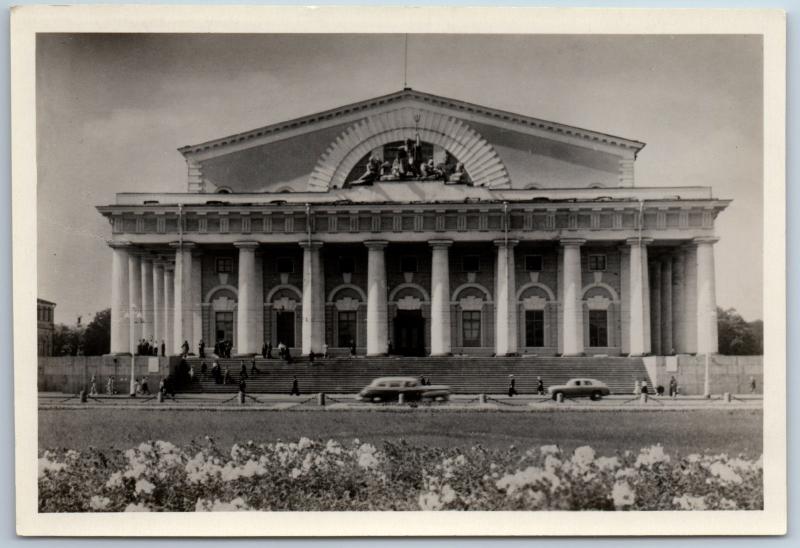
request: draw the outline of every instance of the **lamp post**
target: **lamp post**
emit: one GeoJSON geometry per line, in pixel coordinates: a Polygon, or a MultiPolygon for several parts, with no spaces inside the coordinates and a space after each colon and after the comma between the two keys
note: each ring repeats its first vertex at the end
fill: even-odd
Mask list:
{"type": "Polygon", "coordinates": [[[136,312],[134,304],[131,304],[127,316],[129,320],[129,327],[130,331],[129,336],[130,343],[131,363],[129,390],[130,397],[136,397],[135,380],[135,325],[138,323],[143,323],[143,318],[141,312],[136,312]]]}

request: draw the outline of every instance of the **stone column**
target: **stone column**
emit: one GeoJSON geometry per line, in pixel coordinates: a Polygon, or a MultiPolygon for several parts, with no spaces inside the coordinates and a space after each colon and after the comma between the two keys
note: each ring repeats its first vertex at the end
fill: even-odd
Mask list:
{"type": "Polygon", "coordinates": [[[130,321],[134,322],[130,332],[133,338],[131,345],[135,353],[135,351],[141,338],[142,330],[142,300],[141,267],[141,259],[137,252],[128,252],[128,259],[129,309],[130,321]]]}
{"type": "Polygon", "coordinates": [[[620,334],[621,336],[620,341],[621,353],[626,355],[630,353],[630,335],[629,331],[630,327],[630,247],[626,245],[620,248],[620,334]]]}
{"type": "Polygon", "coordinates": [[[564,292],[563,303],[563,323],[562,328],[564,336],[563,356],[577,356],[584,354],[584,336],[583,321],[581,265],[581,245],[586,241],[581,239],[562,239],[564,292]]]}
{"type": "Polygon", "coordinates": [[[514,248],[518,240],[496,240],[497,251],[495,289],[495,352],[497,356],[504,356],[516,354],[518,350],[515,271],[514,248]]]}
{"type": "Polygon", "coordinates": [[[677,353],[685,352],[685,346],[683,334],[683,328],[685,320],[684,304],[685,302],[685,276],[684,257],[683,250],[678,248],[673,252],[672,269],[672,331],[673,347],[677,353]]]}
{"type": "Polygon", "coordinates": [[[255,252],[258,246],[257,242],[244,241],[233,244],[239,249],[238,274],[237,332],[237,339],[236,354],[241,355],[252,355],[261,350],[256,348],[256,336],[255,307],[259,304],[255,302],[256,277],[255,258],[255,252]]]}
{"type": "Polygon", "coordinates": [[[711,237],[695,238],[697,246],[697,353],[710,354],[718,352],[718,332],[715,287],[715,265],[713,244],[719,240],[711,237]]]}
{"type": "Polygon", "coordinates": [[[315,241],[304,241],[299,243],[304,250],[303,260],[302,331],[302,353],[307,356],[310,352],[321,353],[324,342],[324,301],[320,302],[323,292],[319,289],[324,286],[324,280],[320,255],[321,242],[315,241]]]}
{"type": "Polygon", "coordinates": [[[199,342],[203,339],[202,310],[202,302],[203,298],[202,291],[202,254],[199,250],[194,250],[191,255],[192,259],[191,280],[191,293],[192,297],[191,301],[192,317],[192,351],[199,354],[199,342]]]}
{"type": "Polygon", "coordinates": [[[142,328],[142,337],[149,342],[154,338],[154,304],[153,281],[153,262],[151,257],[143,257],[141,260],[141,276],[143,321],[142,328]]]}
{"type": "Polygon", "coordinates": [[[697,328],[697,317],[698,307],[697,297],[698,277],[697,246],[693,243],[688,243],[685,248],[684,261],[685,274],[684,277],[684,312],[683,316],[684,320],[683,327],[684,351],[693,354],[698,351],[697,328]]]}
{"type": "Polygon", "coordinates": [[[642,356],[650,351],[649,339],[649,311],[646,306],[648,292],[647,245],[653,240],[635,238],[631,238],[626,241],[630,247],[630,277],[630,307],[629,332],[630,336],[629,351],[630,356],[642,356]]]}
{"type": "Polygon", "coordinates": [[[111,242],[107,243],[112,248],[111,289],[111,330],[110,353],[130,353],[129,297],[129,276],[128,257],[130,244],[126,242],[111,242]]]}
{"type": "Polygon", "coordinates": [[[365,241],[368,251],[368,287],[367,310],[367,356],[373,356],[385,355],[388,350],[387,286],[384,250],[388,241],[365,241]]]}
{"type": "Polygon", "coordinates": [[[164,268],[164,324],[163,329],[164,333],[165,349],[168,355],[172,355],[174,347],[174,265],[168,263],[164,268]]]}
{"type": "Polygon", "coordinates": [[[431,310],[431,340],[430,347],[432,356],[441,356],[451,354],[451,328],[450,301],[449,248],[452,244],[452,240],[433,240],[428,243],[432,246],[431,310]]]}
{"type": "Polygon", "coordinates": [[[654,260],[650,265],[649,276],[650,274],[650,304],[651,302],[650,313],[651,337],[650,337],[652,353],[656,355],[663,355],[661,344],[662,309],[661,302],[661,267],[660,260],[654,260]]]}
{"type": "Polygon", "coordinates": [[[164,264],[159,261],[155,261],[152,268],[153,274],[153,279],[152,284],[153,288],[154,326],[153,330],[156,345],[160,348],[161,341],[165,340],[164,331],[164,327],[166,322],[165,311],[165,300],[164,289],[165,285],[164,278],[164,264]]]}
{"type": "Polygon", "coordinates": [[[661,342],[661,347],[663,355],[672,355],[674,347],[672,328],[672,256],[662,258],[661,265],[661,319],[662,323],[661,328],[662,337],[661,342]]]}
{"type": "Polygon", "coordinates": [[[172,351],[179,354],[185,340],[192,350],[194,342],[191,340],[193,336],[192,287],[192,249],[196,246],[189,242],[171,244],[176,248],[175,257],[174,292],[174,304],[173,327],[174,331],[172,351]]]}

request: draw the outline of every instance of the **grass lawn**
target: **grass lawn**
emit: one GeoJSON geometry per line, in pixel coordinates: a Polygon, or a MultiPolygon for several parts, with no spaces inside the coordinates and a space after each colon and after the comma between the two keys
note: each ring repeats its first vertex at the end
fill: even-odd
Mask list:
{"type": "Polygon", "coordinates": [[[485,446],[499,449],[514,445],[521,448],[554,443],[569,451],[579,446],[590,445],[602,455],[659,443],[671,454],[685,454],[697,452],[739,454],[754,458],[762,453],[762,412],[758,410],[702,410],[659,412],[578,412],[536,413],[426,412],[400,413],[351,411],[319,412],[314,411],[266,412],[255,411],[222,412],[198,409],[171,411],[112,409],[86,409],[82,410],[39,410],[39,448],[71,448],[80,450],[89,447],[126,449],[147,440],[167,440],[180,446],[210,434],[220,446],[227,448],[237,442],[295,441],[300,438],[350,440],[355,438],[379,445],[385,440],[404,439],[412,444],[446,447],[465,447],[480,443],[485,446]]]}

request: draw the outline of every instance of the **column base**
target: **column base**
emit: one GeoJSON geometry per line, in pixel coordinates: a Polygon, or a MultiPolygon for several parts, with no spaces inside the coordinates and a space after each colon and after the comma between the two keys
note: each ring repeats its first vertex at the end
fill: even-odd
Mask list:
{"type": "Polygon", "coordinates": [[[443,352],[441,353],[430,353],[429,356],[432,357],[450,357],[453,355],[452,352],[443,352]]]}
{"type": "Polygon", "coordinates": [[[366,357],[386,357],[390,355],[386,352],[382,353],[368,353],[367,352],[366,357]]]}
{"type": "Polygon", "coordinates": [[[587,355],[583,352],[576,352],[574,353],[563,353],[562,352],[561,357],[584,357],[587,355]]]}
{"type": "Polygon", "coordinates": [[[130,357],[132,353],[128,352],[110,352],[112,353],[104,354],[103,357],[113,357],[111,358],[118,357],[130,357]]]}
{"type": "Polygon", "coordinates": [[[252,358],[258,355],[258,354],[254,352],[249,352],[251,353],[237,353],[232,356],[234,358],[252,358]]]}

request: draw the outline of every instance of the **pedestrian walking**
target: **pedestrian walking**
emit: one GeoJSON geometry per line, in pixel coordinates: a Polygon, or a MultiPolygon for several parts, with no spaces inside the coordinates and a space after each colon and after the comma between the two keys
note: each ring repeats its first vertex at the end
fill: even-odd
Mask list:
{"type": "Polygon", "coordinates": [[[323,345],[323,356],[322,354],[323,359],[328,359],[328,345],[329,344],[325,343],[323,345]]]}
{"type": "Polygon", "coordinates": [[[96,380],[95,374],[91,376],[90,385],[90,389],[89,394],[92,395],[97,395],[97,391],[96,380]]]}
{"type": "Polygon", "coordinates": [[[511,397],[517,395],[517,391],[515,385],[515,380],[514,375],[509,375],[510,380],[508,392],[508,396],[511,397]]]}
{"type": "Polygon", "coordinates": [[[633,394],[637,396],[641,395],[642,391],[641,390],[641,385],[639,379],[635,380],[634,385],[633,394]]]}
{"type": "Polygon", "coordinates": [[[350,342],[350,357],[352,358],[356,356],[356,345],[354,339],[351,339],[350,342]]]}
{"type": "Polygon", "coordinates": [[[648,384],[646,380],[643,380],[641,384],[641,393],[647,395],[649,394],[648,388],[648,384]]]}
{"type": "Polygon", "coordinates": [[[166,354],[165,349],[166,349],[165,344],[165,342],[162,338],[161,345],[161,356],[165,358],[166,354]]]}
{"type": "Polygon", "coordinates": [[[293,376],[292,386],[291,390],[290,395],[295,396],[293,395],[299,396],[300,394],[298,381],[296,376],[293,376]]]}
{"type": "Polygon", "coordinates": [[[677,397],[678,388],[678,384],[676,379],[675,376],[671,376],[669,383],[669,396],[673,398],[677,397]]]}
{"type": "Polygon", "coordinates": [[[141,388],[141,393],[144,395],[150,395],[148,381],[147,377],[142,377],[141,388]]]}
{"type": "Polygon", "coordinates": [[[750,393],[755,395],[757,386],[755,377],[751,376],[749,382],[750,393]]]}
{"type": "Polygon", "coordinates": [[[544,395],[545,391],[543,382],[540,376],[538,377],[537,378],[537,394],[540,395],[544,395]]]}
{"type": "Polygon", "coordinates": [[[247,368],[245,363],[242,359],[240,371],[240,378],[247,378],[248,373],[247,372],[247,368]]]}
{"type": "Polygon", "coordinates": [[[107,379],[106,388],[106,393],[109,395],[113,395],[114,391],[114,378],[115,377],[111,376],[107,379]]]}

